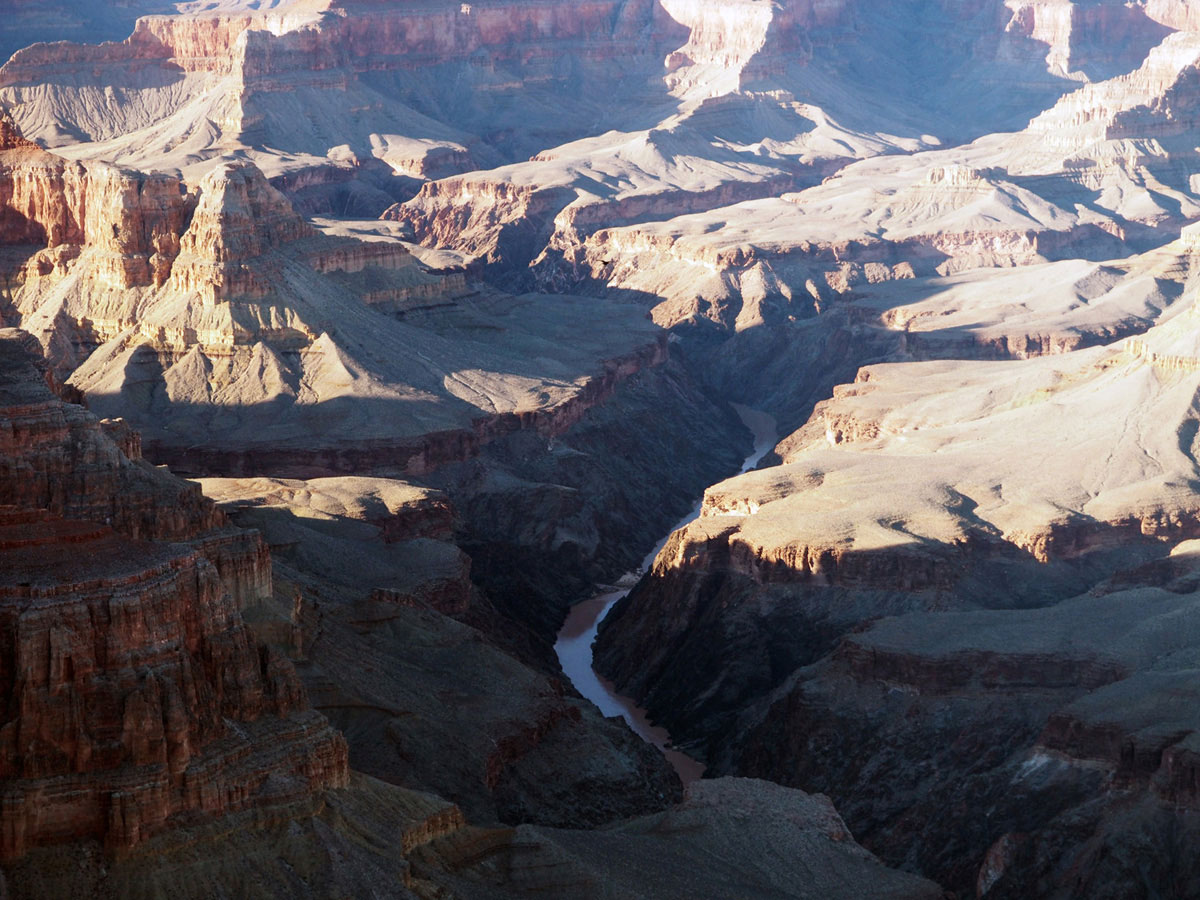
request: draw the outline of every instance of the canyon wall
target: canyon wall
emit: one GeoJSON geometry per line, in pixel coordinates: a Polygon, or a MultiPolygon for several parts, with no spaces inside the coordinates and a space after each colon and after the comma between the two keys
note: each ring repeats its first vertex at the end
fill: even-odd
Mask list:
{"type": "MultiPolygon", "coordinates": [[[[761,470],[709,486],[699,519],[669,539],[653,569],[603,626],[600,667],[718,774],[752,774],[831,794],[848,827],[819,803],[795,814],[830,840],[849,830],[887,862],[922,872],[964,896],[1196,894],[1186,848],[1196,790],[1192,692],[1196,446],[1196,130],[1194,91],[1200,60],[1195,3],[1043,0],[875,4],[844,0],[714,0],[218,3],[140,19],[124,42],[32,45],[0,68],[0,256],[0,317],[34,333],[61,384],[113,421],[99,427],[79,409],[18,405],[0,553],[42,553],[62,582],[16,581],[8,680],[23,714],[6,733],[16,779],[87,778],[99,761],[133,761],[124,800],[18,802],[9,848],[90,834],[126,847],[193,807],[249,816],[273,795],[301,804],[344,776],[343,751],[304,706],[284,654],[305,655],[300,678],[349,739],[349,761],[374,776],[455,797],[478,822],[576,827],[661,810],[677,788],[653,754],[578,700],[556,677],[548,644],[569,601],[634,564],[680,496],[734,468],[742,434],[717,394],[774,412],[786,435],[761,470]],[[235,530],[199,496],[127,460],[101,435],[190,472],[238,476],[219,488],[238,521],[262,527],[275,552],[275,583],[259,541],[235,530]],[[282,779],[263,781],[249,745],[278,725],[282,779]],[[100,677],[108,657],[153,670],[154,678],[100,677]],[[397,499],[400,479],[422,480],[418,513],[397,499]],[[86,549],[104,572],[78,575],[67,547],[86,549]],[[186,623],[177,648],[163,629],[167,618],[186,623]],[[310,769],[295,762],[296,746],[315,746],[310,769]]],[[[479,854],[515,852],[512,833],[467,829],[449,812],[420,865],[435,882],[451,867],[465,896],[480,885],[479,854]]],[[[528,827],[520,834],[571,870],[570,884],[600,884],[594,846],[528,827]]],[[[744,788],[712,788],[723,804],[749,802],[744,788]]],[[[686,807],[706,834],[713,814],[686,807]]],[[[758,811],[792,803],[758,796],[758,811]]]]}
{"type": "Polygon", "coordinates": [[[0,682],[8,712],[0,729],[6,763],[0,853],[8,861],[39,847],[68,840],[97,839],[113,850],[130,849],[182,817],[208,817],[302,799],[348,780],[345,742],[309,707],[290,662],[256,643],[239,612],[271,591],[270,559],[257,534],[235,530],[198,488],[121,453],[92,415],[52,394],[36,343],[22,332],[7,329],[0,337],[4,465],[0,473],[0,552],[4,557],[0,682]]]}

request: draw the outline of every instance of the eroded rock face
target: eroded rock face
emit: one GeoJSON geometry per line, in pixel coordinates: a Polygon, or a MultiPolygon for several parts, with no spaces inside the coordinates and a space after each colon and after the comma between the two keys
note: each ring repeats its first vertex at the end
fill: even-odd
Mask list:
{"type": "Polygon", "coordinates": [[[261,173],[251,167],[226,166],[214,168],[199,185],[201,199],[190,224],[180,243],[181,260],[172,270],[171,289],[184,294],[197,293],[207,306],[237,298],[256,300],[267,296],[270,288],[264,279],[256,277],[252,263],[269,251],[312,235],[313,231],[297,215],[283,196],[267,185],[261,173]]]}
{"type": "Polygon", "coordinates": [[[588,827],[663,808],[680,797],[679,781],[661,756],[617,722],[604,720],[592,707],[566,691],[559,678],[543,670],[544,649],[525,624],[504,617],[471,581],[471,559],[449,540],[452,510],[445,494],[391,477],[338,477],[304,481],[272,479],[205,479],[203,483],[242,524],[258,527],[274,549],[276,588],[274,601],[261,604],[249,615],[255,631],[300,657],[299,671],[316,706],[346,733],[353,767],[388,782],[453,798],[475,824],[535,822],[566,827],[588,827]]]}
{"type": "Polygon", "coordinates": [[[346,745],[321,716],[309,709],[295,672],[285,658],[257,644],[239,614],[271,589],[269,556],[258,536],[231,528],[223,515],[191,485],[122,454],[90,414],[52,394],[36,343],[19,331],[0,332],[0,413],[4,465],[0,474],[0,552],[4,582],[0,590],[0,690],[8,698],[1,733],[5,777],[0,854],[9,861],[43,845],[94,838],[113,850],[130,849],[183,816],[209,817],[298,799],[347,783],[346,745]]]}
{"type": "Polygon", "coordinates": [[[632,896],[662,898],[709,894],[739,894],[809,898],[827,897],[940,898],[943,892],[934,883],[886,868],[856,844],[827,799],[749,779],[721,779],[693,783],[682,803],[662,812],[640,817],[593,835],[528,825],[507,833],[470,829],[425,844],[414,858],[414,870],[448,885],[461,897],[527,897],[553,889],[579,898],[598,898],[615,889],[632,896]],[[483,858],[502,854],[509,861],[511,881],[498,887],[483,858]],[[749,856],[772,860],[772,864],[734,875],[726,862],[749,856]]]}
{"type": "MultiPolygon", "coordinates": [[[[622,80],[628,70],[654,69],[684,32],[657,3],[603,0],[569,6],[524,2],[465,4],[447,1],[413,7],[351,2],[289,2],[267,6],[233,3],[140,19],[127,41],[96,46],[38,45],[17,53],[0,77],[5,100],[31,112],[21,123],[33,135],[59,146],[82,139],[98,145],[85,153],[136,164],[166,156],[186,167],[212,159],[237,143],[249,147],[272,178],[318,177],[354,171],[359,160],[380,160],[391,171],[420,178],[437,171],[471,169],[475,152],[487,158],[536,150],[516,128],[520,120],[490,101],[531,90],[547,97],[579,92],[583,83],[603,83],[625,95],[641,95],[640,85],[622,80]],[[98,70],[130,101],[116,114],[95,109],[105,87],[92,83],[98,70]],[[58,87],[48,72],[79,72],[81,84],[58,87]],[[191,120],[197,107],[207,112],[207,126],[198,129],[191,120]],[[479,90],[467,94],[451,85],[466,82],[479,90]]],[[[587,132],[590,109],[564,107],[547,127],[567,139],[587,132]]],[[[378,181],[369,189],[387,205],[387,186],[378,181]]]]}
{"type": "MultiPolygon", "coordinates": [[[[380,778],[453,797],[475,822],[535,822],[564,826],[591,825],[661,808],[678,794],[677,780],[660,756],[618,723],[605,720],[561,683],[550,645],[570,602],[595,579],[613,579],[636,563],[641,547],[684,510],[675,504],[715,473],[734,467],[741,453],[722,446],[722,428],[733,428],[732,415],[702,395],[678,364],[669,363],[621,382],[607,404],[586,411],[571,430],[551,440],[529,428],[498,439],[470,462],[443,467],[431,478],[443,491],[385,477],[204,479],[203,484],[242,524],[260,529],[272,546],[276,572],[275,622],[285,616],[300,626],[305,663],[299,667],[314,701],[349,737],[352,765],[380,778]],[[668,480],[654,474],[648,461],[668,453],[687,462],[668,480]],[[652,427],[665,406],[677,411],[664,434],[652,427]],[[435,750],[448,740],[460,749],[452,756],[435,750]]],[[[273,631],[282,645],[291,640],[289,629],[255,613],[254,628],[273,631]]]]}
{"type": "Polygon", "coordinates": [[[1191,186],[1177,173],[1119,202],[1111,187],[1137,169],[1166,171],[1191,153],[1190,85],[1196,67],[1195,34],[1168,35],[1134,70],[1069,94],[1018,134],[982,138],[967,147],[859,162],[797,195],[593,233],[586,256],[595,278],[658,298],[656,318],[736,332],[716,354],[724,385],[800,413],[802,426],[777,447],[778,464],[709,488],[701,519],[671,538],[652,571],[600,631],[599,666],[719,773],[751,774],[830,793],[858,838],[891,863],[907,862],[955,891],[994,895],[1121,896],[1144,888],[1188,893],[1196,878],[1167,834],[1188,834],[1186,783],[1193,731],[1171,704],[1190,690],[1195,637],[1163,625],[1195,598],[1170,549],[1196,536],[1193,441],[1194,275],[1191,186]],[[1048,187],[1066,177],[1101,201],[1078,220],[1048,187]],[[856,356],[858,373],[809,409],[826,379],[856,356]],[[1146,654],[1121,649],[1123,636],[1138,634],[1146,654]],[[746,388],[737,373],[769,359],[746,388]],[[1179,644],[1157,645],[1162,631],[1178,634],[1179,644]]]}
{"type": "MultiPolygon", "coordinates": [[[[32,46],[0,70],[0,93],[26,131],[64,156],[48,156],[1,122],[6,281],[0,316],[31,328],[97,411],[144,428],[149,457],[238,478],[220,488],[239,521],[260,525],[278,553],[270,598],[253,549],[218,522],[197,539],[187,524],[212,512],[184,493],[170,509],[138,486],[98,503],[90,485],[114,480],[89,426],[35,412],[17,417],[28,434],[79,436],[68,459],[48,454],[10,487],[15,503],[43,502],[52,518],[20,523],[120,563],[117,538],[69,523],[110,519],[121,540],[181,541],[189,548],[153,561],[169,589],[212,607],[210,563],[260,640],[302,657],[302,680],[349,736],[351,761],[378,776],[455,796],[479,822],[589,825],[661,807],[676,788],[655,761],[556,682],[546,644],[568,599],[635,560],[674,497],[717,475],[732,439],[728,414],[679,376],[679,359],[723,395],[771,410],[789,433],[766,468],[710,487],[700,519],[675,537],[601,634],[601,665],[717,772],[752,773],[831,793],[853,831],[884,858],[984,896],[1196,893],[1194,872],[1172,860],[1191,837],[1196,748],[1192,716],[1194,582],[1171,548],[1197,535],[1195,283],[1197,4],[1172,0],[917,2],[702,0],[385,4],[224,0],[142,20],[123,44],[32,46]],[[375,214],[389,207],[386,222],[305,222],[296,211],[375,214]],[[133,174],[94,160],[182,175],[133,174]]],[[[609,870],[565,839],[454,831],[449,885],[488,891],[474,858],[538,845],[585,895],[609,870]]],[[[183,754],[198,740],[169,724],[136,746],[138,759],[183,754]]],[[[264,718],[287,690],[265,675],[230,701],[264,718]]],[[[137,708],[171,721],[171,691],[147,687],[137,708]]],[[[99,757],[100,740],[64,743],[54,758],[99,757]]],[[[68,653],[50,639],[37,648],[65,672],[68,653]]],[[[138,446],[127,427],[108,425],[128,455],[138,446]]]]}
{"type": "Polygon", "coordinates": [[[74,369],[73,384],[92,396],[97,412],[126,418],[146,435],[145,450],[156,460],[200,472],[306,475],[343,473],[384,466],[417,473],[471,457],[490,440],[524,428],[559,435],[633,373],[666,360],[665,338],[634,307],[614,308],[611,322],[572,347],[555,339],[575,300],[494,295],[471,306],[463,320],[452,299],[466,288],[461,273],[435,274],[416,261],[400,240],[384,231],[356,236],[339,225],[318,233],[252,165],[220,165],[199,182],[198,201],[180,193],[178,180],[158,178],[175,205],[158,203],[135,177],[102,167],[65,162],[42,151],[14,146],[20,139],[10,129],[12,171],[42,192],[41,206],[22,195],[6,199],[12,225],[7,240],[18,250],[35,237],[49,246],[29,250],[14,293],[17,319],[38,335],[61,375],[74,369]],[[68,202],[102,176],[161,214],[141,215],[138,204],[121,194],[115,205],[128,220],[110,222],[68,202]],[[259,402],[276,407],[275,424],[265,431],[228,410],[259,402]],[[361,421],[344,435],[313,441],[330,416],[342,422],[348,415],[361,421]],[[477,333],[498,326],[524,335],[503,347],[477,337],[477,333]],[[141,244],[108,248],[115,234],[128,234],[141,244]],[[36,216],[29,221],[16,211],[31,208],[36,216]],[[546,315],[525,315],[532,303],[546,315]],[[444,307],[446,326],[434,316],[444,307]],[[121,277],[110,277],[116,259],[121,277]],[[400,318],[416,312],[414,325],[400,318]]]}
{"type": "MultiPolygon", "coordinates": [[[[1178,778],[1187,768],[1195,726],[1184,712],[1194,681],[1194,634],[1175,625],[1196,600],[1193,569],[1162,588],[1129,589],[1071,600],[1050,609],[1014,612],[920,614],[884,620],[844,641],[829,659],[789,679],[752,716],[762,716],[732,755],[747,772],[774,768],[782,780],[830,791],[865,842],[886,859],[913,853],[924,871],[938,872],[942,883],[985,896],[1014,896],[1036,884],[1038,892],[1115,897],[1140,890],[1146,876],[1188,893],[1198,873],[1177,861],[1177,848],[1169,838],[1152,851],[1145,848],[1173,829],[1189,833],[1191,796],[1178,778]],[[987,817],[947,821],[931,812],[960,802],[988,809],[987,817]],[[859,741],[869,748],[870,767],[852,762],[845,750],[859,741]],[[916,822],[937,832],[929,843],[915,837],[916,822]],[[1143,847],[1139,863],[1129,857],[1130,846],[1143,847]]],[[[1189,548],[1177,562],[1190,569],[1189,548]]]]}
{"type": "MultiPolygon", "coordinates": [[[[1114,267],[1062,262],[1001,276],[989,271],[939,279],[931,295],[917,278],[909,289],[925,298],[913,308],[891,292],[881,319],[903,326],[904,339],[891,363],[865,366],[775,449],[780,463],[709,488],[701,519],[671,537],[651,572],[600,631],[599,664],[717,772],[751,774],[830,793],[858,838],[892,864],[905,860],[956,891],[1116,896],[1141,890],[1142,878],[1187,893],[1196,873],[1172,866],[1178,851],[1166,834],[1187,830],[1192,725],[1173,706],[1194,678],[1195,634],[1169,624],[1196,600],[1187,562],[1197,521],[1193,480],[1194,311],[1186,300],[1143,306],[1111,278],[1157,290],[1179,298],[1193,282],[1190,234],[1114,267]],[[1000,324],[983,300],[959,303],[984,278],[1002,307],[1013,300],[999,286],[1038,278],[1037,303],[1000,324]],[[1103,859],[1102,875],[1068,878],[1103,859]],[[1012,340],[1020,332],[1043,335],[1039,346],[1012,340]],[[1128,848],[1157,848],[1135,863],[1128,848]],[[1053,346],[1055,332],[1072,336],[1067,346],[1053,346]],[[1115,341],[1127,327],[1139,336],[1115,341]]],[[[885,292],[865,288],[847,304],[851,315],[885,292]]]]}
{"type": "Polygon", "coordinates": [[[179,180],[165,175],[136,173],[103,165],[71,163],[45,151],[23,138],[7,113],[3,113],[0,134],[0,243],[31,246],[31,256],[18,278],[31,279],[60,274],[87,244],[97,289],[115,290],[162,285],[179,250],[179,241],[193,204],[179,180]]]}
{"type": "Polygon", "coordinates": [[[194,194],[184,194],[177,178],[137,175],[94,164],[69,163],[27,144],[9,124],[3,156],[13,175],[11,195],[0,196],[5,242],[20,263],[11,292],[13,317],[38,336],[58,374],[92,397],[99,413],[127,419],[145,435],[145,450],[152,458],[193,472],[313,476],[387,467],[415,474],[469,458],[488,442],[522,428],[560,435],[630,375],[666,360],[665,337],[632,306],[612,307],[610,320],[569,345],[557,338],[582,301],[552,297],[512,297],[494,292],[460,311],[453,299],[467,290],[462,272],[432,273],[386,227],[357,229],[333,222],[320,231],[304,221],[253,165],[219,164],[201,179],[194,194]],[[271,404],[275,424],[266,430],[229,411],[250,404],[271,404]],[[508,330],[513,339],[501,347],[481,336],[494,327],[508,330]],[[326,423],[359,420],[335,436],[326,423]]]}

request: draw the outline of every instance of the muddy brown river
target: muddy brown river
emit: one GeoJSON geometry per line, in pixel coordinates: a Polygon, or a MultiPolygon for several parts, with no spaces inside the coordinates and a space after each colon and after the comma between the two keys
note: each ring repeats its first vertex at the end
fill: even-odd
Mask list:
{"type": "MultiPolygon", "coordinates": [[[[574,605],[558,635],[555,647],[563,671],[582,695],[594,703],[605,716],[621,716],[638,735],[661,750],[686,784],[699,778],[704,770],[703,764],[674,748],[666,730],[651,723],[643,710],[631,699],[617,693],[609,682],[594,671],[592,646],[600,623],[619,599],[627,593],[650,567],[671,533],[698,518],[702,504],[699,499],[690,512],[668,531],[644,559],[638,569],[625,574],[616,584],[602,587],[597,594],[574,605]]],[[[778,440],[775,420],[765,413],[735,403],[733,407],[754,436],[754,449],[742,464],[741,472],[751,471],[778,440]]]]}

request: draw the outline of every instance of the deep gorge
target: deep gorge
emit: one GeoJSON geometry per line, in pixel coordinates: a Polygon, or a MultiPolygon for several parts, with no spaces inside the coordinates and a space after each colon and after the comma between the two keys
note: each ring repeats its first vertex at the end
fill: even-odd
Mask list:
{"type": "Polygon", "coordinates": [[[31,897],[387,896],[411,900],[634,897],[1153,898],[1200,896],[1195,853],[1200,503],[1197,266],[1200,6],[1192,0],[900,0],[588,0],[277,0],[18,2],[6,10],[0,113],[0,896],[31,897]]]}

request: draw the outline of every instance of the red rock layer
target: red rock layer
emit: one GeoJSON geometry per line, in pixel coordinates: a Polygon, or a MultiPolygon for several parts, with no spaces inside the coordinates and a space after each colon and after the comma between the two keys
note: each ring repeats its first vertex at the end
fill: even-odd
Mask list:
{"type": "Polygon", "coordinates": [[[320,715],[310,710],[291,663],[256,642],[240,615],[241,608],[271,593],[269,554],[257,534],[235,530],[197,488],[151,466],[125,457],[90,413],[57,399],[30,351],[31,337],[12,330],[0,330],[0,674],[0,859],[12,859],[39,845],[81,838],[97,838],[113,849],[129,848],[181,817],[217,815],[253,806],[291,801],[348,780],[346,743],[320,715]]]}
{"type": "Polygon", "coordinates": [[[232,165],[219,166],[204,177],[200,185],[200,200],[190,226],[181,237],[179,259],[172,271],[171,286],[175,291],[200,293],[209,304],[235,297],[262,298],[270,292],[270,273],[245,264],[274,248],[311,235],[314,231],[296,213],[285,198],[268,184],[261,172],[251,165],[232,165]]]}
{"type": "MultiPolygon", "coordinates": [[[[22,138],[7,113],[0,113],[0,244],[26,244],[50,248],[90,246],[100,251],[94,263],[102,282],[119,288],[164,284],[179,249],[179,239],[191,215],[195,199],[185,193],[179,179],[169,175],[137,173],[100,164],[73,163],[42,150],[22,138]]],[[[31,274],[48,274],[78,254],[41,252],[30,261],[31,274]]]]}
{"type": "Polygon", "coordinates": [[[61,517],[102,523],[135,540],[183,541],[229,525],[224,515],[202,495],[198,486],[160,473],[146,463],[134,463],[106,436],[100,423],[82,407],[60,401],[50,389],[36,340],[22,331],[0,330],[0,446],[0,505],[46,510],[61,517]]]}
{"type": "Polygon", "coordinates": [[[337,70],[370,71],[417,68],[435,62],[464,59],[484,50],[499,60],[559,56],[555,42],[578,42],[580,54],[588,58],[609,58],[621,52],[643,53],[662,42],[665,32],[678,37],[678,27],[661,6],[648,0],[590,0],[578,3],[516,2],[467,4],[452,0],[429,3],[396,5],[360,0],[330,3],[331,12],[316,25],[278,34],[288,15],[236,13],[186,16],[147,16],[138,20],[132,35],[124,41],[93,45],[64,43],[36,44],[18,51],[6,65],[0,85],[45,82],[49,73],[67,67],[120,64],[126,67],[169,60],[183,72],[229,73],[239,68],[244,78],[261,80],[297,70],[345,75],[337,70]]]}

